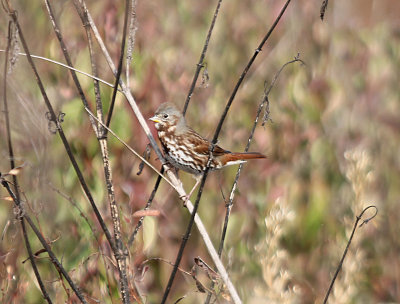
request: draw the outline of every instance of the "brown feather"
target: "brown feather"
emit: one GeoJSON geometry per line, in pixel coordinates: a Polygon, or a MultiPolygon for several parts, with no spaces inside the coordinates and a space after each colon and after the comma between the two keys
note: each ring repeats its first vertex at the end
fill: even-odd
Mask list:
{"type": "MultiPolygon", "coordinates": [[[[204,155],[208,155],[209,153],[209,149],[211,144],[209,140],[206,139],[200,135],[192,129],[189,129],[188,133],[186,133],[187,138],[185,139],[188,140],[193,146],[193,150],[197,153],[204,155]]],[[[230,152],[218,146],[215,146],[213,152],[213,156],[216,157],[223,155],[230,152]]]]}
{"type": "Polygon", "coordinates": [[[266,156],[260,153],[256,152],[248,152],[246,153],[229,153],[222,156],[221,158],[224,165],[229,162],[236,161],[251,159],[259,159],[266,158],[266,156]]]}

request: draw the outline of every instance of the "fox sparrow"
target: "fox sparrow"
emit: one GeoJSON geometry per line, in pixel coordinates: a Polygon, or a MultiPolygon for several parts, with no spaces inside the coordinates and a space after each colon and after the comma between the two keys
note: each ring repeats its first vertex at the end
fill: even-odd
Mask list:
{"type": "MultiPolygon", "coordinates": [[[[209,157],[209,150],[211,142],[200,135],[188,126],[182,113],[171,103],[166,102],[161,104],[156,111],[154,116],[149,119],[153,121],[158,132],[158,136],[164,151],[164,155],[168,162],[176,168],[194,174],[197,178],[206,168],[209,157]]],[[[210,166],[210,170],[215,170],[227,166],[241,163],[248,159],[255,159],[266,158],[263,154],[257,152],[239,153],[235,153],[225,150],[219,146],[215,146],[212,154],[212,158],[210,166]]]]}

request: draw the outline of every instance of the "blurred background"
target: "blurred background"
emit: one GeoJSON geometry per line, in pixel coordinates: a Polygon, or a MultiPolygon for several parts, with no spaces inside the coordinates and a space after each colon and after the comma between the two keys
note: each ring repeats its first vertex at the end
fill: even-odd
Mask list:
{"type": "MultiPolygon", "coordinates": [[[[329,303],[400,303],[400,214],[398,210],[400,198],[400,105],[399,101],[400,35],[400,1],[382,0],[330,1],[323,23],[319,18],[321,1],[298,0],[292,2],[243,82],[225,122],[219,140],[221,146],[232,151],[243,151],[267,82],[270,83],[281,66],[299,54],[305,65],[294,63],[284,69],[270,95],[270,121],[257,127],[250,150],[265,153],[268,159],[247,162],[242,171],[232,210],[222,259],[244,303],[322,303],[353,227],[356,216],[367,206],[375,205],[379,211],[377,217],[357,230],[341,272],[334,287],[329,303]]],[[[62,263],[93,303],[118,303],[118,283],[107,245],[88,202],[85,198],[59,138],[49,132],[45,106],[26,58],[21,56],[8,76],[7,88],[13,141],[17,165],[26,164],[19,176],[27,211],[33,217],[62,263]],[[89,219],[90,227],[73,204],[77,205],[89,219]]],[[[182,108],[189,89],[217,1],[170,1],[137,1],[137,30],[129,81],[132,92],[144,116],[151,117],[161,101],[172,101],[182,108]]],[[[218,121],[228,99],[245,66],[280,11],[284,1],[249,0],[245,1],[223,1],[205,61],[209,79],[199,80],[186,115],[189,125],[205,137],[212,138],[218,121]]],[[[166,261],[174,261],[189,218],[178,195],[163,181],[151,208],[160,211],[160,217],[148,217],[130,250],[130,272],[147,304],[160,302],[172,268],[166,261]]],[[[63,128],[88,182],[97,205],[112,228],[99,146],[68,71],[63,67],[45,61],[35,60],[53,106],[66,114],[63,128]]],[[[12,202],[0,200],[0,279],[2,303],[42,303],[43,299],[29,263],[23,263],[27,256],[19,224],[15,219],[12,202]]],[[[133,213],[144,208],[158,175],[147,167],[137,176],[139,160],[114,138],[109,137],[114,183],[122,221],[124,240],[128,239],[138,220],[133,213]]],[[[13,0],[25,37],[33,54],[64,62],[43,2],[13,0]]],[[[198,211],[217,248],[225,215],[225,200],[229,195],[236,172],[236,166],[209,175],[198,211]]],[[[91,69],[84,29],[70,1],[57,1],[53,6],[75,67],[90,73],[91,69]]],[[[124,1],[89,1],[87,5],[115,62],[118,61],[123,23],[124,1]]],[[[111,128],[141,154],[148,141],[125,99],[119,94],[111,128]]],[[[204,303],[207,294],[200,293],[191,277],[179,271],[169,297],[169,304],[185,296],[181,303],[204,303]]],[[[38,266],[55,303],[66,302],[67,293],[45,253],[38,256],[38,266]]],[[[184,253],[181,268],[189,272],[197,256],[214,266],[195,227],[184,253]]],[[[0,173],[9,171],[3,101],[0,122],[0,173]]],[[[113,84],[113,77],[97,45],[96,56],[100,77],[113,84]]],[[[5,11],[0,12],[0,49],[6,49],[8,19],[5,11]]],[[[79,75],[86,94],[94,110],[93,82],[89,78],[79,75]]],[[[107,112],[112,90],[103,84],[101,94],[107,112]]],[[[188,192],[194,183],[194,179],[183,171],[180,175],[188,192]]],[[[219,303],[230,301],[227,293],[219,283],[217,289],[219,303]]],[[[31,232],[33,251],[42,249],[31,232]]],[[[211,280],[199,274],[202,283],[209,288],[211,280]]],[[[153,152],[150,161],[159,169],[160,164],[153,152]]],[[[2,72],[5,55],[0,52],[2,72]]],[[[9,196],[2,187],[0,197],[9,196]]],[[[370,209],[364,216],[372,216],[370,209]]]]}

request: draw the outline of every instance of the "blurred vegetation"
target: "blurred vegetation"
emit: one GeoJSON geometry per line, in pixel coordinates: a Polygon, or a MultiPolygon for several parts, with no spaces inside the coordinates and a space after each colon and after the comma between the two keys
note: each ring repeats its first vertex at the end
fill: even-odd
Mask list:
{"type": "MultiPolygon", "coordinates": [[[[319,19],[319,2],[293,1],[267,44],[251,69],[238,93],[220,136],[220,145],[232,151],[243,151],[266,82],[270,83],[279,68],[298,54],[307,65],[292,64],[283,71],[270,96],[271,122],[257,128],[251,150],[268,154],[268,160],[249,162],[242,172],[229,225],[223,260],[244,303],[321,303],[347,242],[355,217],[365,207],[374,203],[379,209],[378,217],[358,230],[346,261],[336,283],[330,303],[375,303],[400,302],[400,214],[398,209],[400,198],[400,92],[398,88],[400,81],[400,2],[387,0],[330,1],[324,22],[319,19]]],[[[8,91],[13,140],[17,163],[26,165],[19,176],[20,186],[26,197],[25,205],[67,270],[87,295],[103,303],[118,303],[118,281],[108,247],[59,139],[49,132],[43,101],[25,57],[21,56],[8,79],[8,91]],[[78,205],[87,216],[95,234],[71,202],[78,205]],[[59,192],[71,197],[66,200],[59,192]]],[[[149,118],[160,103],[167,100],[183,106],[217,1],[137,1],[138,28],[130,77],[131,90],[145,116],[149,118]]],[[[198,83],[186,116],[190,125],[206,137],[212,137],[218,120],[243,68],[282,7],[283,1],[250,0],[233,2],[223,1],[206,58],[209,81],[204,87],[198,83]]],[[[141,275],[145,259],[160,258],[173,262],[189,217],[175,192],[163,182],[151,208],[161,211],[160,217],[148,217],[130,252],[130,271],[147,303],[159,303],[172,268],[170,264],[157,260],[150,261],[141,275]]],[[[111,222],[99,146],[67,69],[44,61],[35,60],[51,101],[57,110],[66,113],[63,127],[99,208],[111,229],[111,222]]],[[[12,203],[2,199],[0,206],[0,269],[1,303],[42,303],[43,299],[29,263],[22,263],[27,257],[19,225],[15,218],[12,203]]],[[[158,176],[147,167],[140,176],[136,175],[140,161],[116,140],[110,137],[110,153],[118,205],[121,213],[124,237],[126,242],[138,221],[131,214],[143,208],[158,176]]],[[[42,2],[13,0],[31,53],[64,62],[42,2]]],[[[225,213],[224,195],[228,196],[236,171],[234,166],[212,174],[207,181],[199,212],[217,248],[225,213]]],[[[90,73],[86,36],[71,1],[56,1],[54,5],[59,23],[76,68],[90,73]]],[[[88,6],[116,63],[118,58],[123,22],[123,2],[91,1],[88,6]]],[[[148,141],[124,98],[118,96],[111,128],[141,154],[148,141]]],[[[44,254],[40,254],[37,263],[54,303],[66,302],[67,296],[57,273],[44,254]]],[[[198,292],[194,282],[188,275],[178,274],[169,297],[169,304],[187,294],[182,303],[203,303],[206,296],[198,292]]],[[[213,265],[195,228],[185,250],[181,267],[189,272],[196,256],[213,265]]],[[[0,116],[0,172],[7,172],[9,167],[4,115],[0,116]]],[[[101,78],[113,83],[112,75],[96,45],[96,58],[101,78]]],[[[0,21],[0,49],[6,49],[8,16],[2,10],[0,21]]],[[[93,83],[87,76],[79,76],[87,96],[94,108],[93,83]]],[[[102,97],[107,111],[112,89],[102,85],[102,97]]],[[[194,182],[187,174],[181,173],[185,188],[189,190],[194,182]]],[[[34,253],[42,248],[30,231],[34,253]]],[[[151,162],[160,167],[153,152],[151,162]]],[[[201,281],[208,287],[210,282],[204,277],[201,281]]],[[[0,189],[0,198],[8,195],[0,189]]],[[[5,53],[0,53],[3,66],[5,53]]]]}

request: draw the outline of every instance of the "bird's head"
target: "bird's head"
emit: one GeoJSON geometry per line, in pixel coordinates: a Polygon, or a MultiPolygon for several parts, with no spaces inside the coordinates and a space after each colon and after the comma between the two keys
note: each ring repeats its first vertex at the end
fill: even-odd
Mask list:
{"type": "Polygon", "coordinates": [[[174,132],[177,127],[181,128],[186,126],[185,120],[182,114],[176,107],[173,103],[165,102],[160,105],[156,111],[154,116],[148,119],[155,122],[155,126],[158,131],[174,132]]]}

